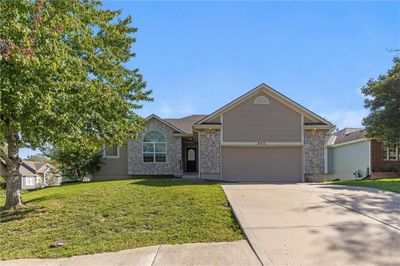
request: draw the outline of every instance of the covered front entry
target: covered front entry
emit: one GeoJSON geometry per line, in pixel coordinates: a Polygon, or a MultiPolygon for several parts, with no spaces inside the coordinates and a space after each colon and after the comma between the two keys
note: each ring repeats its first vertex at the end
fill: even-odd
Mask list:
{"type": "Polygon", "coordinates": [[[196,161],[197,155],[196,148],[192,147],[188,148],[186,148],[186,172],[197,172],[197,159],[196,161]]]}
{"type": "Polygon", "coordinates": [[[222,180],[227,181],[258,182],[302,182],[302,147],[297,147],[223,147],[222,152],[223,171],[222,180]]]}
{"type": "Polygon", "coordinates": [[[183,169],[182,169],[185,174],[189,174],[194,175],[197,177],[198,167],[198,149],[197,134],[193,134],[195,135],[192,137],[186,137],[182,138],[182,165],[183,169]]]}

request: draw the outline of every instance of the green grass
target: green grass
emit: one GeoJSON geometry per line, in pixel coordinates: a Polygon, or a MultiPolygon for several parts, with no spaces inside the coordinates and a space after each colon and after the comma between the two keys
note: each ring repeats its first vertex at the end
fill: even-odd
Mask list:
{"type": "Polygon", "coordinates": [[[341,181],[329,182],[331,184],[343,185],[352,186],[368,187],[375,188],[383,190],[391,191],[393,192],[400,193],[400,178],[387,178],[389,179],[368,180],[345,181],[341,181]]]}
{"type": "MultiPolygon", "coordinates": [[[[81,254],[88,254],[161,244],[177,244],[184,243],[230,241],[238,240],[243,238],[239,226],[235,220],[222,189],[218,183],[199,180],[161,179],[144,179],[101,182],[77,183],[23,193],[23,201],[27,204],[27,208],[17,211],[2,211],[0,219],[0,259],[30,258],[34,257],[49,258],[69,256],[81,254]],[[67,244],[58,248],[48,247],[56,240],[66,240],[67,244]]],[[[4,205],[4,199],[0,199],[0,203],[4,205]]]]}

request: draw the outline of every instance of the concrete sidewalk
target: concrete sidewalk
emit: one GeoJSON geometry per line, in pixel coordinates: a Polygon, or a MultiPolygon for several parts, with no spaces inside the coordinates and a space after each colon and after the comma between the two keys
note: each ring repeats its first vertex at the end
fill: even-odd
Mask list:
{"type": "Polygon", "coordinates": [[[227,265],[233,266],[238,265],[261,265],[257,257],[249,245],[246,240],[232,242],[202,243],[175,245],[162,245],[126,250],[118,252],[90,255],[76,256],[68,258],[52,259],[24,259],[5,261],[0,261],[0,266],[68,266],[74,265],[95,266],[109,266],[118,265],[122,266],[129,265],[152,266],[161,265],[227,265]]]}
{"type": "Polygon", "coordinates": [[[356,187],[304,184],[223,184],[223,188],[244,231],[251,245],[264,265],[400,265],[400,194],[356,187]]]}

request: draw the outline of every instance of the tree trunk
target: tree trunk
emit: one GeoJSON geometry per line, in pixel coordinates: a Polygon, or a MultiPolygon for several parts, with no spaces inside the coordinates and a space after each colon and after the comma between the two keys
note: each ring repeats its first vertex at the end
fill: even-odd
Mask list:
{"type": "Polygon", "coordinates": [[[7,171],[7,175],[6,177],[7,181],[6,186],[6,198],[5,209],[8,210],[12,208],[16,209],[23,206],[21,198],[20,187],[20,174],[19,169],[21,162],[19,155],[19,138],[18,133],[13,133],[9,133],[7,140],[8,146],[8,159],[6,167],[7,171]]]}

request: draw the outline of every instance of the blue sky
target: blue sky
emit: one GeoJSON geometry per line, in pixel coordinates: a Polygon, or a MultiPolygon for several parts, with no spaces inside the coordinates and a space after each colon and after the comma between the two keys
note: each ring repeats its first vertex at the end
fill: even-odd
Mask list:
{"type": "MultiPolygon", "coordinates": [[[[133,16],[134,24],[138,29],[134,50],[137,55],[128,65],[133,68],[138,67],[146,80],[149,88],[153,90],[154,102],[146,103],[139,114],[145,116],[154,113],[164,118],[177,117],[193,114],[207,114],[215,110],[261,83],[265,83],[334,123],[340,128],[361,126],[361,119],[368,113],[363,107],[363,98],[359,90],[369,79],[385,73],[392,65],[393,53],[389,53],[387,49],[400,48],[400,2],[313,2],[209,2],[167,2],[105,1],[104,8],[122,9],[125,16],[129,14],[133,16]]],[[[21,153],[22,157],[35,152],[23,148],[21,153]]]]}

